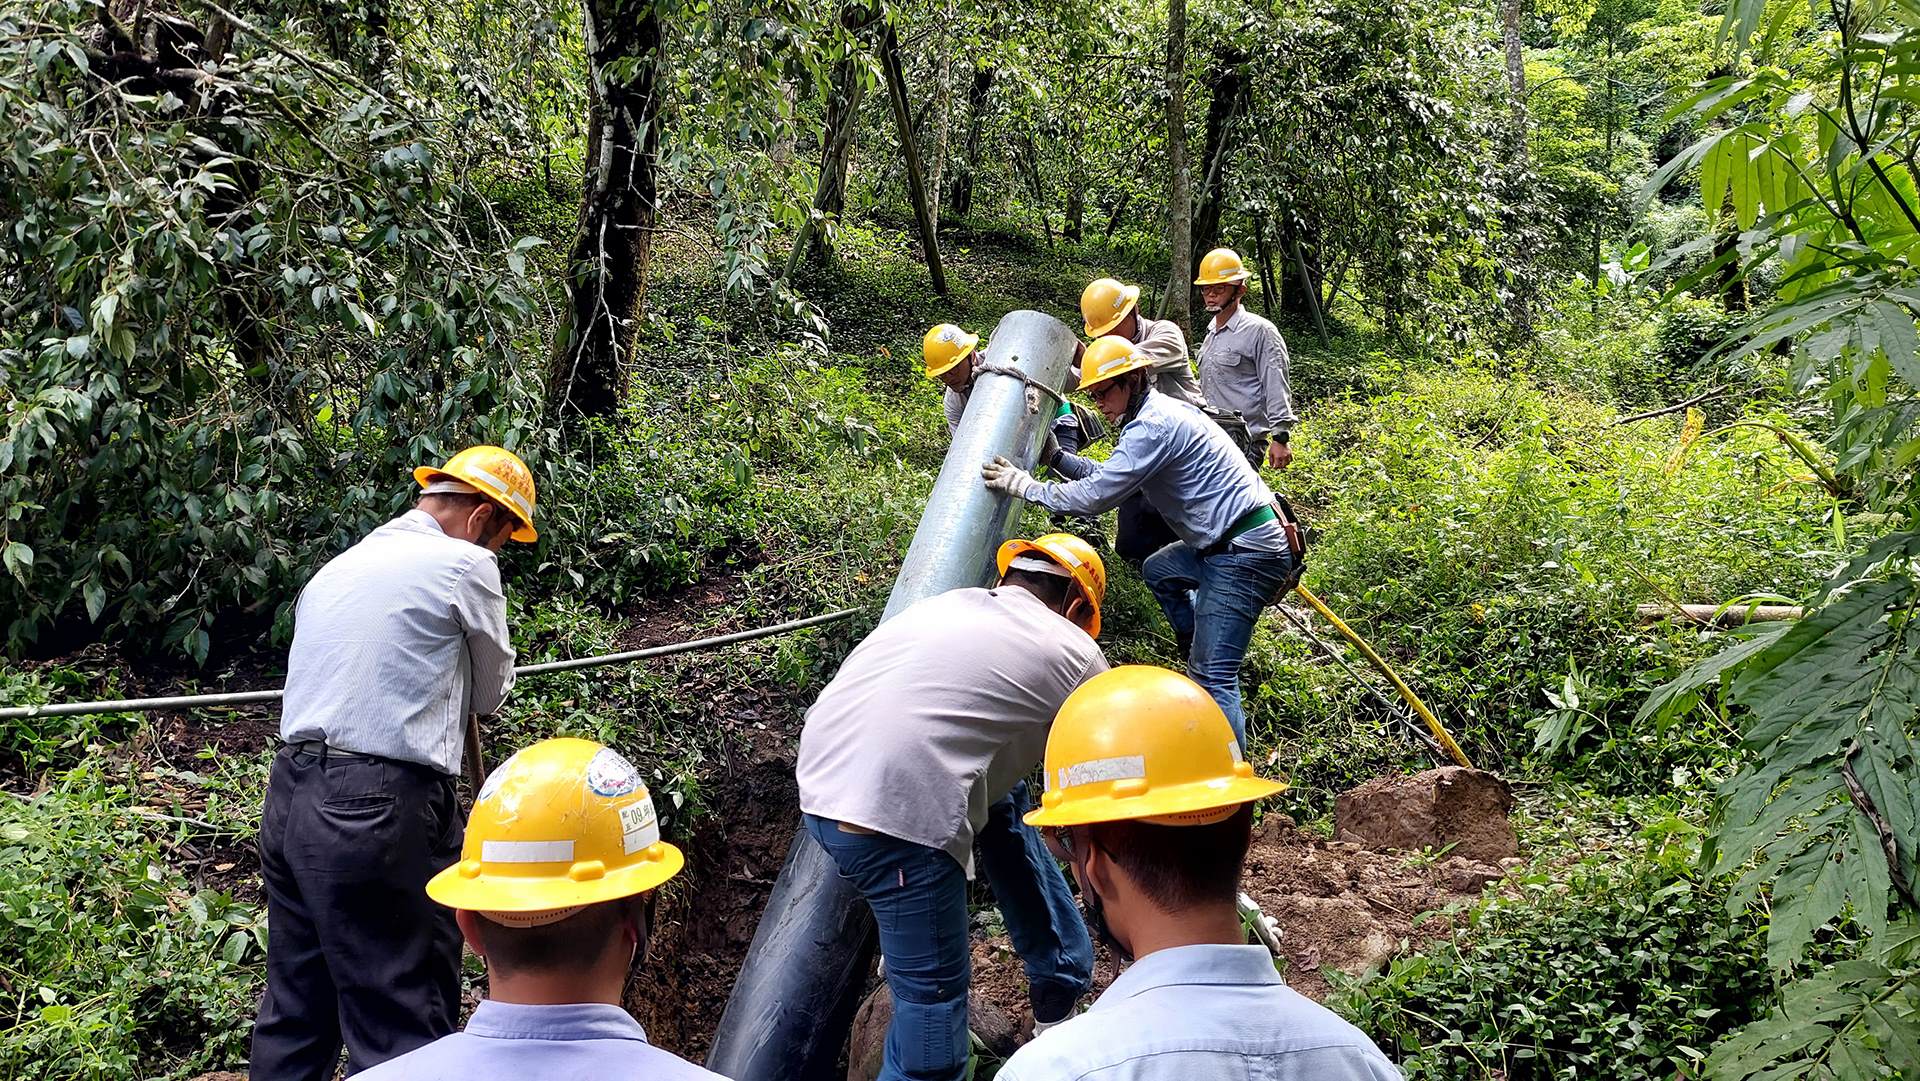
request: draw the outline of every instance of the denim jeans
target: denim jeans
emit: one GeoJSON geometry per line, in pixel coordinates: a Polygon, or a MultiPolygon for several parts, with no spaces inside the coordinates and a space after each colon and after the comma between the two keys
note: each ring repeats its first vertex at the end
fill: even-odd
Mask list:
{"type": "Polygon", "coordinates": [[[1238,674],[1256,621],[1286,580],[1293,562],[1289,554],[1233,550],[1206,557],[1182,542],[1165,546],[1144,561],[1143,576],[1178,635],[1193,637],[1187,664],[1190,677],[1208,691],[1224,712],[1244,750],[1245,746],[1245,720],[1238,674]]]}
{"type": "MultiPolygon", "coordinates": [[[[947,852],[880,834],[844,832],[835,821],[804,815],[805,828],[833,859],[843,877],[860,890],[875,914],[893,1009],[879,1081],[957,1081],[965,1075],[969,1057],[967,991],[971,973],[966,880],[963,868],[947,852]]],[[[1062,875],[1033,830],[1018,821],[1026,807],[1024,783],[991,808],[988,825],[979,833],[980,859],[1029,976],[1036,1010],[1058,1003],[1059,1016],[1091,986],[1092,944],[1062,875]]]]}

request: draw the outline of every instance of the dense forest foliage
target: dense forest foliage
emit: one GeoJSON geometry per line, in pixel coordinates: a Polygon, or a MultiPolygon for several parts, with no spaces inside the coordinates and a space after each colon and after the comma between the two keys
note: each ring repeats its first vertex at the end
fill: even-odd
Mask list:
{"type": "MultiPolygon", "coordinates": [[[[797,4],[691,0],[430,4],[390,0],[5,0],[0,5],[0,402],[0,703],[276,684],[299,588],[318,566],[411,500],[406,470],[482,440],[518,450],[539,479],[541,543],[503,557],[525,659],[607,650],[661,611],[691,632],[882,600],[946,448],[937,396],[916,367],[921,332],[947,319],[982,333],[1016,307],[1072,316],[1081,286],[1104,273],[1146,286],[1142,304],[1201,338],[1205,315],[1188,283],[1202,252],[1230,244],[1256,269],[1253,303],[1285,329],[1303,415],[1292,468],[1268,474],[1322,534],[1306,580],[1404,669],[1479,763],[1518,782],[1526,861],[1437,944],[1409,951],[1330,999],[1417,1077],[1920,1077],[1920,770],[1912,740],[1920,694],[1920,533],[1913,529],[1920,440],[1920,190],[1920,3],[1758,0],[1166,0],[797,4]],[[1738,613],[1760,601],[1804,606],[1800,620],[1743,625],[1738,613]],[[1680,619],[1679,602],[1727,605],[1729,619],[1680,619]]],[[[8,721],[0,747],[0,1074],[49,1077],[186,1077],[243,1060],[266,931],[248,860],[271,733],[221,711],[8,721]]],[[[719,658],[527,684],[503,713],[500,744],[566,731],[614,741],[652,764],[677,837],[725,815],[740,718],[784,732],[872,617],[719,658]]],[[[1260,628],[1247,668],[1252,751],[1293,781],[1277,812],[1322,825],[1339,790],[1428,760],[1389,707],[1277,618],[1260,628]]],[[[1173,644],[1138,576],[1115,571],[1109,656],[1174,664],[1173,644]]]]}

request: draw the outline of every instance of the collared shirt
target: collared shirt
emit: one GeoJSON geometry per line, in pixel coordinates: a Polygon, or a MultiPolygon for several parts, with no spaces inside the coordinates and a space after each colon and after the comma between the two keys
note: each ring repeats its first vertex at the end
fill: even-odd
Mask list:
{"type": "Polygon", "coordinates": [[[998,1072],[999,1081],[1301,1081],[1400,1081],[1401,1073],[1365,1035],[1343,1019],[1284,985],[1265,947],[1256,945],[1191,945],[1150,953],[1120,975],[1085,1013],[1047,1031],[1017,1051],[998,1072]]]}
{"type": "MultiPolygon", "coordinates": [[[[1242,516],[1276,501],[1272,492],[1223,429],[1191,405],[1149,389],[1136,416],[1124,425],[1111,455],[1103,464],[1071,453],[1057,456],[1052,469],[1073,480],[1063,483],[1036,483],[1025,497],[1051,510],[1083,515],[1104,513],[1138,490],[1184,542],[1198,550],[1217,543],[1242,516]]],[[[1234,541],[1236,547],[1259,551],[1285,551],[1284,529],[1270,521],[1243,534],[1234,541]]]]}
{"type": "Polygon", "coordinates": [[[1200,358],[1201,384],[1210,403],[1241,415],[1255,437],[1293,428],[1298,419],[1292,402],[1288,377],[1289,355],[1282,336],[1274,324],[1240,306],[1224,325],[1210,319],[1200,358]]]}
{"type": "Polygon", "coordinates": [[[970,396],[970,387],[966,391],[944,388],[943,405],[949,431],[950,438],[957,432],[970,396]]]}
{"type": "Polygon", "coordinates": [[[1195,378],[1185,337],[1178,324],[1170,320],[1150,319],[1136,309],[1137,318],[1134,342],[1138,353],[1154,360],[1154,389],[1170,397],[1203,408],[1207,405],[1200,383],[1195,378]]]}
{"type": "Polygon", "coordinates": [[[649,1044],[643,1027],[620,1007],[603,1003],[524,1005],[482,1000],[464,1029],[355,1075],[357,1081],[569,1081],[725,1081],[716,1074],[649,1044]]]}
{"type": "Polygon", "coordinates": [[[986,822],[988,808],[1040,762],[1053,716],[1071,692],[1108,666],[1097,644],[1081,629],[1019,587],[959,589],[918,601],[882,624],[852,651],[806,715],[796,767],[801,811],[945,851],[972,876],[974,835],[986,822]]]}
{"type": "Polygon", "coordinates": [[[514,653],[506,625],[506,605],[495,554],[481,546],[449,537],[430,514],[416,508],[383,525],[321,568],[299,594],[279,733],[284,741],[323,740],[336,749],[424,764],[451,775],[460,772],[465,715],[496,710],[513,682],[514,653]]]}

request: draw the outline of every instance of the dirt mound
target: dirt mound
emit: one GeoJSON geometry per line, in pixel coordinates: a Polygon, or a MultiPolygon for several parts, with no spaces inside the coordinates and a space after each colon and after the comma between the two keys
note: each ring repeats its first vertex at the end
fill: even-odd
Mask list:
{"type": "Polygon", "coordinates": [[[1451,766],[1407,776],[1379,777],[1337,797],[1335,838],[1375,849],[1414,851],[1432,849],[1488,863],[1517,854],[1517,838],[1508,817],[1514,802],[1505,782],[1487,772],[1451,766]]]}
{"type": "MultiPolygon", "coordinates": [[[[1369,850],[1353,844],[1327,840],[1303,830],[1283,815],[1270,815],[1256,832],[1242,885],[1264,911],[1279,921],[1286,979],[1291,987],[1318,1001],[1330,991],[1323,968],[1356,974],[1379,969],[1394,957],[1417,949],[1425,942],[1444,936],[1453,924],[1445,909],[1473,900],[1489,884],[1503,877],[1505,868],[1456,856],[1437,861],[1369,850]]],[[[1018,1021],[1023,1035],[1030,1027],[1024,974],[1017,955],[1003,935],[975,945],[972,989],[1018,1021]]],[[[1095,994],[1106,987],[1117,973],[1105,949],[1096,949],[1095,994]]]]}
{"type": "Polygon", "coordinates": [[[1317,1000],[1329,991],[1322,970],[1329,967],[1352,975],[1378,969],[1393,957],[1446,934],[1453,922],[1443,915],[1417,922],[1421,916],[1469,901],[1504,874],[1504,868],[1454,855],[1438,862],[1373,851],[1349,843],[1326,840],[1302,830],[1284,816],[1271,816],[1262,824],[1248,857],[1245,887],[1266,914],[1279,920],[1288,985],[1317,1000]]]}
{"type": "MultiPolygon", "coordinates": [[[[878,1077],[882,1064],[887,1030],[892,1018],[892,998],[889,990],[883,982],[861,1005],[855,1017],[849,1042],[847,1081],[870,1081],[878,1077]]],[[[1026,1037],[1029,1026],[1022,1026],[984,995],[970,994],[968,1004],[968,1028],[992,1056],[1003,1059],[1009,1056],[1026,1037]]]]}

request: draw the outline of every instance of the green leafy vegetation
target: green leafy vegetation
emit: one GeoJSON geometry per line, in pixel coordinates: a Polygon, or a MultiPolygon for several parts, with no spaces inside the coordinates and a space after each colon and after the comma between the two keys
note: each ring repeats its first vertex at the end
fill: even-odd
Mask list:
{"type": "Polygon", "coordinates": [[[1593,808],[1553,807],[1601,829],[1583,832],[1586,844],[1612,850],[1565,867],[1536,867],[1478,910],[1450,942],[1428,953],[1395,961],[1387,972],[1366,982],[1347,981],[1339,1007],[1401,1061],[1408,1078],[1476,1078],[1551,1079],[1592,1075],[1644,1079],[1696,1076],[1714,1041],[1756,1016],[1755,983],[1765,978],[1757,925],[1749,919],[1726,920],[1723,895],[1691,869],[1690,852],[1698,848],[1697,830],[1653,806],[1614,807],[1611,813],[1652,819],[1638,834],[1609,839],[1593,808]]]}

